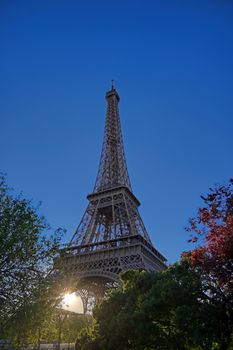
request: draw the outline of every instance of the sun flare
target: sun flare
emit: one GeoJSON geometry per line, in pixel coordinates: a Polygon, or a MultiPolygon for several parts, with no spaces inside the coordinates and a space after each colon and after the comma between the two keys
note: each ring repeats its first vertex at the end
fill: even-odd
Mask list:
{"type": "Polygon", "coordinates": [[[63,301],[64,305],[68,306],[72,306],[72,303],[73,305],[75,301],[77,297],[76,298],[76,293],[68,293],[64,295],[63,301]]]}

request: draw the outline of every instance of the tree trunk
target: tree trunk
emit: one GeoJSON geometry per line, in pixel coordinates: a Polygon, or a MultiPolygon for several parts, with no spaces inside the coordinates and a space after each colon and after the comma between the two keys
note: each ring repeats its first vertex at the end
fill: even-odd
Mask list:
{"type": "Polygon", "coordinates": [[[57,350],[60,350],[61,338],[61,325],[59,325],[58,334],[58,343],[57,350]]]}
{"type": "Polygon", "coordinates": [[[39,326],[38,333],[37,346],[37,350],[40,350],[41,336],[41,330],[39,326]]]}

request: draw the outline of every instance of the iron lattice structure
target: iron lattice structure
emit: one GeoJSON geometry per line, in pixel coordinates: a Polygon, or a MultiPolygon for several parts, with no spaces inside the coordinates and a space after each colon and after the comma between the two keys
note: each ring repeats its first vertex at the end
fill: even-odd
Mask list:
{"type": "Polygon", "coordinates": [[[89,297],[94,295],[96,299],[103,296],[108,289],[117,286],[120,272],[131,269],[164,270],[166,259],[154,248],[141,218],[138,208],[140,203],[133,193],[128,173],[123,143],[118,105],[120,98],[113,85],[111,90],[106,94],[107,108],[104,137],[98,173],[93,192],[87,196],[89,203],[69,246],[65,251],[64,264],[69,275],[73,277],[83,301],[85,312],[87,307],[89,297]]]}

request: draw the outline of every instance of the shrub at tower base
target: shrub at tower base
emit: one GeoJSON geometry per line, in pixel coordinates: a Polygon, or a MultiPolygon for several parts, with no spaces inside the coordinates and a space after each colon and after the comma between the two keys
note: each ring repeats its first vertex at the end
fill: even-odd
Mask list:
{"type": "Polygon", "coordinates": [[[187,230],[194,233],[190,241],[201,243],[193,249],[183,254],[180,262],[169,267],[163,272],[128,271],[121,275],[120,286],[118,290],[113,291],[109,298],[98,304],[94,310],[94,325],[81,333],[76,342],[77,349],[88,350],[93,349],[98,350],[123,349],[146,350],[152,349],[165,350],[189,350],[206,350],[211,349],[228,350],[233,349],[233,288],[232,284],[233,270],[233,183],[232,179],[228,185],[211,189],[207,197],[202,197],[205,205],[199,210],[196,218],[190,220],[190,224],[187,230]]]}

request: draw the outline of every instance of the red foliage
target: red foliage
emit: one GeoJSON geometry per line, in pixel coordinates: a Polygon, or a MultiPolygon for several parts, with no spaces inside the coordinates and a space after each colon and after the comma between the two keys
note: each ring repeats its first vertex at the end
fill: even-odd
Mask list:
{"type": "Polygon", "coordinates": [[[204,207],[199,209],[196,218],[190,219],[187,231],[193,233],[193,235],[189,242],[197,242],[201,244],[193,250],[182,254],[189,262],[191,266],[200,268],[205,273],[210,275],[213,280],[220,288],[224,288],[224,290],[233,291],[233,180],[232,178],[227,186],[216,187],[215,189],[210,189],[211,192],[206,197],[202,197],[205,205],[204,207]]]}

